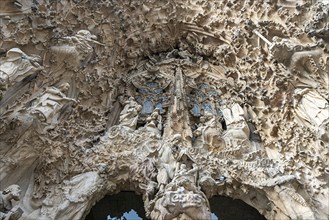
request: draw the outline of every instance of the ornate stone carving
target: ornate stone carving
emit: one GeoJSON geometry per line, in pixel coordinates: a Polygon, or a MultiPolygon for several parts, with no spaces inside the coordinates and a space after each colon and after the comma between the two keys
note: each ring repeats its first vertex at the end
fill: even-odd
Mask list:
{"type": "Polygon", "coordinates": [[[243,117],[244,113],[243,109],[237,104],[233,104],[231,108],[226,108],[222,110],[224,118],[226,123],[227,129],[224,135],[223,135],[227,145],[230,147],[235,148],[240,145],[247,145],[247,143],[249,139],[250,131],[248,125],[243,117]]]}
{"type": "Polygon", "coordinates": [[[7,90],[11,86],[18,82],[21,82],[25,78],[44,69],[39,64],[41,58],[35,55],[29,56],[22,51],[21,49],[17,48],[13,48],[8,50],[5,57],[0,60],[0,89],[3,91],[7,90]]]}
{"type": "Polygon", "coordinates": [[[87,30],[80,30],[73,36],[69,36],[61,38],[59,42],[59,46],[54,46],[51,48],[52,52],[56,55],[58,61],[56,62],[61,62],[66,63],[69,67],[74,69],[78,68],[85,67],[90,60],[93,50],[91,44],[95,44],[104,45],[96,41],[97,37],[93,35],[87,30]]]}
{"type": "Polygon", "coordinates": [[[312,128],[319,129],[323,128],[323,125],[326,124],[329,117],[329,105],[328,101],[316,92],[309,89],[296,89],[294,94],[295,98],[295,103],[294,104],[297,116],[308,126],[312,128]]]}
{"type": "Polygon", "coordinates": [[[22,215],[23,214],[23,210],[18,206],[13,206],[12,201],[18,201],[20,198],[21,188],[17,185],[10,185],[0,193],[0,219],[3,220],[15,220],[19,219],[22,215]]]}
{"type": "Polygon", "coordinates": [[[29,110],[30,113],[36,115],[42,121],[49,123],[53,120],[57,120],[56,116],[60,111],[64,104],[64,103],[73,102],[77,102],[75,99],[69,98],[63,93],[67,92],[70,86],[67,82],[59,86],[59,88],[53,87],[47,87],[46,89],[33,103],[29,110]]]}
{"type": "MultiPolygon", "coordinates": [[[[133,191],[142,195],[147,216],[152,219],[210,219],[209,197],[220,195],[242,200],[255,208],[268,219],[328,219],[328,204],[329,107],[328,74],[329,70],[328,1],[213,1],[77,1],[4,1],[0,2],[1,44],[0,55],[0,187],[18,183],[21,187],[23,196],[18,205],[23,211],[21,219],[84,219],[96,201],[105,196],[124,191],[133,191]]],[[[3,217],[12,208],[2,208],[3,217]]]]}
{"type": "Polygon", "coordinates": [[[125,106],[123,110],[121,111],[120,116],[120,120],[119,118],[120,125],[127,127],[127,128],[136,129],[139,112],[141,111],[142,107],[142,106],[137,103],[134,99],[133,97],[130,97],[128,101],[125,102],[125,106]]]}

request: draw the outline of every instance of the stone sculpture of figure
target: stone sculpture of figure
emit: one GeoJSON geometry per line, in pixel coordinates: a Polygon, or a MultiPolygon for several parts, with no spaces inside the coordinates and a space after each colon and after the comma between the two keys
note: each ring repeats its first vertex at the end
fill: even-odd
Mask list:
{"type": "Polygon", "coordinates": [[[295,98],[294,107],[298,117],[302,120],[304,124],[311,128],[316,129],[322,127],[329,122],[329,105],[328,101],[324,98],[317,92],[307,88],[305,89],[295,89],[295,98]]]}
{"type": "Polygon", "coordinates": [[[213,178],[209,170],[205,169],[201,169],[198,175],[198,186],[200,186],[202,190],[207,196],[209,198],[213,195],[217,193],[218,187],[219,186],[224,184],[226,180],[226,177],[222,175],[218,174],[217,175],[216,174],[217,178],[213,178]]]}
{"type": "Polygon", "coordinates": [[[187,168],[186,164],[180,164],[180,166],[175,173],[174,177],[172,181],[173,184],[184,186],[184,188],[190,191],[196,192],[197,190],[196,186],[198,179],[198,173],[199,169],[197,165],[194,162],[192,165],[192,168],[190,169],[187,168]]]}
{"type": "Polygon", "coordinates": [[[176,171],[179,170],[182,164],[186,165],[188,169],[192,169],[193,165],[195,162],[192,157],[189,151],[191,148],[187,148],[182,146],[177,145],[176,147],[174,146],[172,147],[174,147],[173,151],[173,155],[176,161],[176,167],[175,169],[176,171]]]}
{"type": "Polygon", "coordinates": [[[168,184],[170,179],[168,170],[170,170],[170,168],[168,164],[160,164],[158,167],[158,171],[157,180],[158,184],[159,192],[161,192],[163,191],[165,186],[168,184]]]}
{"type": "Polygon", "coordinates": [[[157,135],[160,135],[160,133],[162,130],[162,116],[160,114],[160,110],[159,108],[155,108],[150,116],[146,118],[147,123],[146,125],[146,129],[153,132],[157,135]]]}
{"type": "Polygon", "coordinates": [[[243,116],[244,115],[244,111],[241,107],[240,105],[235,103],[236,104],[233,104],[231,108],[226,108],[222,110],[223,115],[227,126],[227,129],[223,136],[225,140],[228,145],[232,145],[237,144],[234,142],[242,142],[249,139],[250,131],[248,125],[245,120],[243,116]]]}
{"type": "Polygon", "coordinates": [[[197,129],[193,131],[194,139],[195,137],[194,146],[198,147],[203,146],[204,142],[203,138],[203,134],[202,136],[204,130],[206,126],[206,118],[205,116],[201,116],[199,120],[199,122],[201,123],[197,124],[196,123],[197,129]]]}
{"type": "Polygon", "coordinates": [[[220,124],[216,121],[216,117],[215,117],[211,115],[200,116],[200,124],[196,130],[194,131],[194,135],[197,137],[196,142],[197,147],[199,147],[198,144],[202,146],[206,149],[217,148],[222,145],[224,144],[224,143],[221,137],[222,132],[222,128],[217,125],[220,124]]]}
{"type": "Polygon", "coordinates": [[[97,37],[96,36],[91,34],[88,30],[79,30],[75,36],[70,36],[62,38],[59,43],[62,45],[52,47],[52,50],[57,56],[60,60],[58,61],[63,61],[70,65],[74,69],[80,66],[85,66],[91,58],[93,50],[91,43],[102,45],[104,45],[96,41],[97,37]]]}
{"type": "Polygon", "coordinates": [[[125,106],[123,110],[121,111],[120,115],[119,122],[122,126],[133,129],[136,129],[138,117],[140,112],[142,108],[142,106],[137,103],[134,98],[135,97],[131,97],[124,103],[125,105],[125,106]]]}
{"type": "Polygon", "coordinates": [[[53,87],[48,87],[35,102],[35,104],[30,108],[30,112],[33,114],[37,115],[40,120],[49,123],[59,111],[63,106],[65,103],[70,102],[78,102],[74,99],[70,98],[68,98],[65,94],[68,90],[70,86],[68,83],[63,83],[59,88],[53,87]]]}
{"type": "Polygon", "coordinates": [[[157,179],[159,190],[159,192],[163,190],[165,185],[167,185],[174,176],[175,171],[177,168],[177,162],[175,159],[173,152],[173,148],[176,148],[181,140],[181,135],[177,134],[171,139],[171,140],[164,144],[162,146],[159,151],[159,157],[157,165],[158,172],[157,179]]]}
{"type": "Polygon", "coordinates": [[[4,190],[5,191],[0,192],[0,220],[16,220],[20,218],[22,216],[23,212],[21,208],[17,206],[13,206],[12,204],[12,200],[17,201],[19,201],[21,192],[21,190],[19,186],[14,184],[15,185],[11,185],[4,190]]]}
{"type": "Polygon", "coordinates": [[[28,76],[32,75],[34,73],[43,69],[39,64],[41,58],[35,55],[29,56],[22,51],[18,48],[12,48],[7,52],[6,57],[0,59],[0,89],[6,89],[10,86],[17,82],[21,81],[28,76]]]}

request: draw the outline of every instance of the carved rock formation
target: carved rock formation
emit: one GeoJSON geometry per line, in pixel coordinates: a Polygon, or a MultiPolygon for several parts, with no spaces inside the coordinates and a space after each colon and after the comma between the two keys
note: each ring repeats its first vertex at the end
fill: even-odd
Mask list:
{"type": "Polygon", "coordinates": [[[221,195],[241,200],[255,208],[268,219],[329,219],[328,183],[329,179],[329,2],[308,0],[242,1],[225,0],[221,1],[156,1],[64,0],[60,1],[42,0],[5,0],[0,2],[0,180],[0,219],[6,219],[9,213],[14,213],[11,219],[84,219],[95,203],[104,197],[122,191],[132,191],[142,195],[147,217],[153,219],[210,219],[211,212],[208,200],[211,196],[221,195]],[[17,200],[19,195],[5,196],[13,191],[22,196],[12,208],[12,199],[17,200]],[[3,206],[1,198],[6,198],[7,206],[3,206]]]}

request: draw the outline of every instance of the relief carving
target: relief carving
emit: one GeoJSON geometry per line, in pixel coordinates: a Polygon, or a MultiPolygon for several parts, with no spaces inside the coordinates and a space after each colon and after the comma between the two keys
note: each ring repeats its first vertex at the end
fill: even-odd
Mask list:
{"type": "Polygon", "coordinates": [[[130,97],[129,100],[124,103],[125,104],[124,108],[121,112],[119,121],[120,125],[127,127],[127,128],[136,129],[138,116],[142,108],[142,106],[137,103],[134,99],[134,97],[130,97]]]}
{"type": "Polygon", "coordinates": [[[40,121],[45,121],[43,122],[51,123],[52,120],[57,120],[56,116],[58,114],[65,103],[74,103],[78,102],[74,99],[70,98],[68,98],[65,94],[68,90],[70,86],[67,82],[59,86],[59,88],[55,87],[48,87],[33,103],[29,110],[30,113],[37,116],[40,121]]]}
{"type": "Polygon", "coordinates": [[[294,104],[296,111],[297,116],[302,120],[303,120],[306,125],[312,128],[319,129],[323,128],[325,124],[328,124],[329,112],[329,105],[328,101],[316,92],[309,89],[296,89],[295,92],[295,102],[294,104]]]}
{"type": "Polygon", "coordinates": [[[3,94],[9,87],[10,87],[28,77],[44,69],[39,63],[41,62],[41,58],[35,54],[30,56],[24,53],[21,49],[17,48],[13,48],[8,50],[5,57],[0,59],[0,89],[3,94]]]}
{"type": "Polygon", "coordinates": [[[3,220],[15,220],[19,219],[22,215],[23,214],[23,210],[18,206],[13,206],[12,201],[19,201],[20,199],[21,188],[17,185],[10,185],[0,193],[0,219],[3,220]]]}
{"type": "Polygon", "coordinates": [[[0,1],[0,19],[1,27],[0,46],[0,186],[9,186],[0,193],[0,219],[84,219],[99,199],[123,191],[133,191],[142,196],[147,217],[151,219],[212,219],[209,199],[213,196],[224,196],[242,200],[268,219],[327,219],[329,215],[328,197],[329,137],[328,74],[329,70],[328,1],[241,1],[111,1],[11,1],[0,1]],[[22,187],[22,199],[18,198],[22,187]]]}

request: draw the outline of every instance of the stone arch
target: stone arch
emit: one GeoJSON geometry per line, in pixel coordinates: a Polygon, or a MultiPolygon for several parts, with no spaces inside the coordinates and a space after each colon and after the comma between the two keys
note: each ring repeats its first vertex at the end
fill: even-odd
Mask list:
{"type": "Polygon", "coordinates": [[[215,196],[211,198],[210,197],[209,202],[210,202],[211,212],[215,214],[218,219],[225,220],[239,220],[237,219],[244,220],[250,219],[259,220],[265,220],[266,218],[259,213],[255,208],[238,199],[234,199],[227,197],[219,196],[215,196]]]}
{"type": "Polygon", "coordinates": [[[100,200],[93,206],[88,214],[85,219],[90,220],[107,219],[108,216],[120,218],[125,215],[123,214],[130,212],[132,209],[136,214],[132,215],[132,214],[129,215],[131,220],[137,214],[138,217],[142,219],[146,219],[145,214],[144,206],[142,197],[137,195],[133,192],[126,191],[122,191],[117,194],[111,195],[106,196],[100,200]]]}

